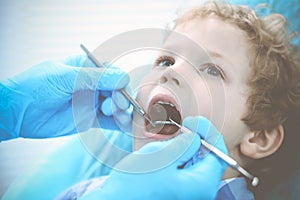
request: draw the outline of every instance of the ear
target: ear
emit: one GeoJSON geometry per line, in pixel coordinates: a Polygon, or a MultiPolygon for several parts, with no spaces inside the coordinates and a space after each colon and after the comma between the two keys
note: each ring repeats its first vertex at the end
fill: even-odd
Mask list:
{"type": "Polygon", "coordinates": [[[261,131],[253,132],[246,134],[242,141],[240,145],[240,150],[242,154],[246,156],[254,159],[258,159],[266,157],[272,154],[277,150],[278,150],[282,143],[284,136],[284,130],[282,125],[279,125],[278,127],[272,130],[265,130],[261,131]]]}

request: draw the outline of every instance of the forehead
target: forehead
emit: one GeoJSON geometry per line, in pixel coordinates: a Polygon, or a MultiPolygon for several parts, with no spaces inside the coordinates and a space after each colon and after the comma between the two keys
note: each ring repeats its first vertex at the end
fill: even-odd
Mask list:
{"type": "MultiPolygon", "coordinates": [[[[249,47],[249,43],[248,42],[246,33],[240,29],[236,26],[220,19],[219,17],[215,16],[211,16],[209,17],[201,18],[199,17],[186,21],[176,26],[175,31],[189,38],[199,45],[199,46],[208,50],[220,52],[224,54],[229,50],[233,49],[238,50],[242,50],[243,53],[247,51],[249,47]]],[[[166,44],[171,43],[179,43],[182,47],[183,44],[178,41],[176,37],[172,37],[172,33],[171,36],[167,39],[166,44]]]]}
{"type": "Polygon", "coordinates": [[[187,51],[190,57],[200,56],[198,53],[204,52],[214,59],[222,60],[234,68],[239,68],[242,66],[249,69],[250,68],[249,55],[249,50],[250,44],[247,38],[246,33],[234,25],[222,20],[216,16],[211,16],[203,18],[198,17],[191,20],[186,21],[176,26],[175,31],[180,34],[185,36],[195,43],[191,46],[191,42],[187,42],[184,40],[179,40],[171,34],[166,40],[165,45],[171,49],[178,49],[180,52],[187,51]]]}

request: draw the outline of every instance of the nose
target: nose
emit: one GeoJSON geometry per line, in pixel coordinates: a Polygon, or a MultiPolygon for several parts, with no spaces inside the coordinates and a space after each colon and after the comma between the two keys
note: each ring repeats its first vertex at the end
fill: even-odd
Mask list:
{"type": "Polygon", "coordinates": [[[182,82],[181,77],[178,73],[177,71],[176,71],[172,68],[168,68],[164,70],[162,75],[161,76],[159,80],[159,83],[162,84],[169,83],[174,84],[178,86],[181,86],[182,82]]]}

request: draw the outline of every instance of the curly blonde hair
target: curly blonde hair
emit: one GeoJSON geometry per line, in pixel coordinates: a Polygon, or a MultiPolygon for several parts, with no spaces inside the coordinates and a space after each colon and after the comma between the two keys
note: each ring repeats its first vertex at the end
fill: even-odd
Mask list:
{"type": "MultiPolygon", "coordinates": [[[[283,124],[285,132],[285,138],[282,146],[276,154],[260,160],[253,165],[254,172],[266,179],[269,177],[269,182],[274,182],[273,177],[270,173],[276,173],[282,174],[282,171],[288,171],[291,169],[282,168],[282,163],[288,162],[296,168],[299,166],[298,162],[293,164],[293,160],[299,151],[295,141],[300,129],[299,122],[296,121],[300,119],[300,81],[299,52],[298,48],[292,45],[291,41],[292,37],[288,33],[288,27],[286,19],[281,14],[271,14],[264,17],[260,17],[252,10],[246,6],[241,6],[231,5],[224,2],[211,1],[197,7],[194,7],[176,20],[175,26],[195,18],[204,18],[212,15],[216,16],[225,21],[238,27],[245,32],[251,45],[249,51],[251,72],[251,76],[246,80],[249,88],[249,95],[247,101],[247,112],[242,119],[245,123],[252,131],[271,130],[283,124]],[[291,159],[286,157],[292,157],[291,159]]],[[[283,178],[277,174],[274,177],[283,178]]]]}

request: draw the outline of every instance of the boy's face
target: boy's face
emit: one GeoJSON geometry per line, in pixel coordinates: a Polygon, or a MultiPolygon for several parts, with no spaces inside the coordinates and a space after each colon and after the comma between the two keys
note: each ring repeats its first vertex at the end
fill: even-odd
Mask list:
{"type": "MultiPolygon", "coordinates": [[[[191,20],[177,26],[176,31],[192,40],[204,49],[195,49],[184,42],[173,37],[169,36],[163,47],[168,51],[163,50],[159,52],[150,74],[145,77],[138,91],[137,99],[152,118],[156,118],[157,112],[167,117],[171,117],[180,122],[187,116],[203,116],[211,120],[212,122],[224,136],[227,147],[230,153],[235,159],[239,160],[239,145],[244,136],[249,130],[241,120],[246,111],[247,88],[246,81],[250,74],[248,51],[249,45],[243,32],[236,27],[215,17],[207,17],[209,18],[191,20]],[[170,103],[176,106],[175,111],[170,103]],[[181,55],[174,53],[179,51],[181,55]],[[172,114],[164,113],[164,111],[172,113],[172,114]]],[[[166,139],[176,136],[180,132],[177,130],[174,134],[175,127],[166,127],[158,132],[161,134],[153,134],[154,131],[149,126],[140,116],[135,113],[134,116],[133,131],[135,138],[135,149],[138,149],[150,141],[166,139]]]]}

